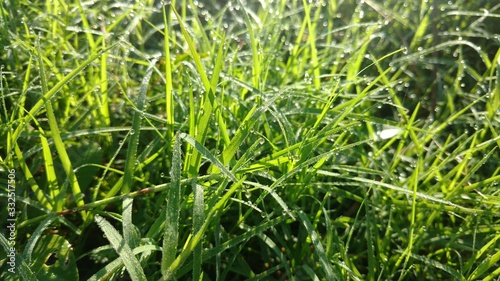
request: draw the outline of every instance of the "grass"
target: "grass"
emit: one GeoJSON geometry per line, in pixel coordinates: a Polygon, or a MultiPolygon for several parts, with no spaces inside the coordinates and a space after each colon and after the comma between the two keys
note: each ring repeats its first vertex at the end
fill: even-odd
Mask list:
{"type": "Polygon", "coordinates": [[[175,280],[498,280],[500,273],[500,153],[500,31],[498,23],[500,6],[492,1],[248,1],[139,1],[134,3],[110,1],[21,1],[4,1],[0,5],[0,166],[2,171],[0,199],[15,210],[15,274],[9,273],[9,209],[0,213],[5,230],[0,237],[0,280],[175,280]],[[15,169],[15,189],[13,194],[10,172],[15,169]]]}

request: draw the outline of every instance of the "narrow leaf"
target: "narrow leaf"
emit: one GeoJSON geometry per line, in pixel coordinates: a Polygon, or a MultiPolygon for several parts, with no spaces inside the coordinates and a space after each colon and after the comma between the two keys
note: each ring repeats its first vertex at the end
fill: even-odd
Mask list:
{"type": "Polygon", "coordinates": [[[161,266],[162,274],[165,280],[170,280],[174,274],[169,269],[176,257],[179,233],[179,223],[181,192],[181,168],[182,164],[181,155],[181,140],[178,134],[174,143],[171,170],[170,175],[172,180],[170,189],[168,190],[167,197],[167,208],[165,208],[165,230],[163,240],[163,254],[161,266]]]}
{"type": "Polygon", "coordinates": [[[106,236],[106,237],[112,246],[121,258],[132,280],[146,281],[147,279],[144,273],[140,263],[137,259],[129,246],[115,228],[106,220],[102,217],[96,214],[95,220],[106,236]]]}

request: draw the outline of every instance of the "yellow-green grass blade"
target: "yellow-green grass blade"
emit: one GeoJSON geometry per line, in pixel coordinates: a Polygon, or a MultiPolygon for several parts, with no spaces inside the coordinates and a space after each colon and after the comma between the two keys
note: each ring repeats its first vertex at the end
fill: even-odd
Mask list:
{"type": "MultiPolygon", "coordinates": [[[[45,100],[49,100],[58,92],[71,80],[75,77],[86,68],[95,60],[101,56],[104,53],[112,49],[120,43],[118,42],[113,44],[107,48],[103,50],[92,53],[89,58],[62,78],[58,83],[44,94],[43,98],[36,102],[30,110],[28,115],[23,118],[20,123],[26,123],[30,120],[31,116],[35,116],[45,104],[45,100]]],[[[18,126],[12,135],[12,139],[17,140],[20,134],[24,130],[24,126],[18,126]]],[[[30,51],[37,53],[36,49],[30,49],[30,51]]],[[[41,53],[40,56],[44,56],[41,53]]]]}
{"type": "MultiPolygon", "coordinates": [[[[356,52],[349,60],[346,65],[347,70],[346,73],[346,80],[351,83],[347,87],[346,91],[351,91],[352,86],[356,86],[356,92],[361,92],[359,83],[358,78],[362,64],[365,59],[365,56],[367,52],[368,47],[371,41],[372,40],[365,40],[363,44],[359,48],[356,52]]],[[[371,27],[365,32],[367,33],[366,38],[370,38],[371,35],[376,31],[376,27],[371,27]]],[[[384,58],[378,59],[383,60],[384,58]]]]}
{"type": "Polygon", "coordinates": [[[44,233],[44,232],[53,221],[57,220],[57,215],[53,214],[52,214],[48,216],[47,216],[38,226],[34,232],[31,235],[24,249],[22,256],[24,260],[25,260],[27,264],[31,264],[32,262],[32,254],[35,247],[38,241],[44,233]]]}
{"type": "MultiPolygon", "coordinates": [[[[51,102],[49,98],[45,98],[48,94],[48,82],[45,75],[44,64],[42,57],[42,53],[40,45],[40,41],[38,39],[37,43],[38,53],[38,63],[41,79],[42,84],[42,88],[48,121],[51,132],[52,137],[62,165],[65,172],[68,178],[70,184],[72,188],[72,192],[77,206],[81,206],[85,204],[83,199],[83,195],[81,190],[70,160],[64,144],[62,140],[58,124],[55,115],[53,111],[51,102]]],[[[84,211],[82,215],[85,220],[86,215],[84,211]]]]}
{"type": "MultiPolygon", "coordinates": [[[[223,63],[225,55],[225,47],[226,41],[225,33],[223,33],[220,43],[215,62],[211,80],[211,86],[212,90],[216,91],[219,81],[221,72],[223,67],[223,63]]],[[[228,133],[225,119],[222,113],[223,113],[222,106],[224,101],[222,99],[224,95],[221,95],[221,99],[219,103],[215,102],[215,106],[218,107],[216,114],[217,121],[224,145],[228,145],[230,143],[230,139],[228,133]]]]}
{"type": "Polygon", "coordinates": [[[235,176],[225,165],[225,164],[218,159],[205,147],[194,138],[193,137],[189,135],[184,133],[180,133],[179,136],[196,149],[202,155],[214,165],[225,175],[234,182],[238,182],[235,176]]]}
{"type": "Polygon", "coordinates": [[[26,162],[22,152],[18,144],[16,142],[14,145],[14,151],[17,158],[20,164],[20,167],[30,186],[30,187],[39,203],[48,209],[52,209],[53,205],[52,201],[48,194],[45,193],[40,187],[33,176],[26,162]]]}
{"type": "MultiPolygon", "coordinates": [[[[201,103],[201,107],[196,121],[197,125],[195,131],[195,137],[198,142],[202,144],[204,143],[208,132],[209,124],[215,105],[215,89],[212,89],[211,84],[208,78],[194,43],[185,26],[180,16],[174,8],[171,10],[173,10],[179,22],[184,39],[188,45],[190,53],[194,61],[202,82],[204,89],[203,97],[201,103]]],[[[201,156],[197,150],[193,150],[193,152],[188,169],[189,176],[195,176],[198,172],[201,161],[201,156]]]]}
{"type": "MultiPolygon", "coordinates": [[[[208,93],[205,93],[203,100],[204,100],[199,116],[196,118],[198,125],[196,128],[196,140],[203,145],[207,136],[211,117],[212,117],[212,113],[217,106],[217,102],[215,98],[215,93],[223,63],[223,57],[224,41],[222,41],[219,48],[211,81],[211,87],[208,93]]],[[[190,175],[193,176],[197,174],[201,161],[201,155],[195,149],[191,158],[190,175]]],[[[229,142],[229,137],[226,130],[225,122],[221,115],[222,114],[217,114],[219,123],[222,127],[220,128],[223,135],[223,139],[229,142]]]]}
{"type": "MultiPolygon", "coordinates": [[[[107,64],[108,60],[108,53],[104,53],[101,57],[100,64],[100,79],[98,83],[100,90],[100,96],[98,99],[98,103],[100,99],[99,112],[100,120],[103,126],[109,126],[110,124],[109,104],[108,89],[108,68],[107,64]]],[[[104,39],[102,42],[102,49],[106,48],[106,42],[104,39]]],[[[112,138],[108,137],[106,142],[110,143],[112,138]]]]}
{"type": "MultiPolygon", "coordinates": [[[[468,281],[471,280],[475,280],[481,277],[487,270],[492,269],[498,267],[498,263],[500,260],[500,250],[494,254],[485,258],[480,264],[472,273],[467,279],[468,281]]],[[[488,275],[488,280],[491,280],[494,276],[499,274],[500,273],[497,268],[492,274],[488,275]]],[[[499,235],[498,235],[493,239],[497,239],[499,235]]],[[[486,277],[485,279],[482,280],[486,280],[486,277]]]]}
{"type": "Polygon", "coordinates": [[[136,109],[137,109],[134,113],[132,121],[132,128],[130,132],[129,142],[127,150],[127,154],[125,162],[123,182],[121,189],[121,194],[126,194],[130,192],[132,188],[133,182],[133,174],[135,173],[137,164],[136,162],[137,156],[137,150],[139,139],[142,120],[142,111],[144,110],[146,102],[149,83],[157,60],[153,60],[150,64],[142,81],[140,87],[138,95],[136,109]]]}
{"type": "MultiPolygon", "coordinates": [[[[196,135],[196,129],[197,117],[195,113],[195,103],[193,90],[190,86],[188,90],[189,92],[189,134],[193,136],[196,135]]],[[[186,156],[184,161],[184,165],[183,169],[186,171],[190,170],[191,161],[193,154],[194,149],[191,145],[186,148],[186,156]]]]}
{"type": "Polygon", "coordinates": [[[410,44],[410,50],[416,50],[419,45],[422,44],[421,40],[422,40],[428,27],[429,23],[429,16],[432,15],[432,9],[429,9],[431,8],[426,6],[429,1],[422,0],[421,12],[423,16],[414,35],[410,44]]]}
{"type": "MultiPolygon", "coordinates": [[[[442,205],[445,210],[459,211],[465,213],[476,214],[484,212],[478,209],[465,207],[454,203],[448,200],[441,199],[427,194],[422,192],[416,192],[416,196],[421,199],[431,201],[442,205]]],[[[353,177],[349,176],[348,179],[355,181],[364,183],[376,186],[380,188],[385,188],[393,190],[406,195],[413,196],[413,190],[409,190],[395,185],[386,183],[379,181],[364,178],[355,176],[353,177]]],[[[343,177],[341,174],[334,172],[319,170],[318,173],[319,174],[335,177],[343,177]]],[[[442,210],[437,209],[441,212],[442,210]]]]}
{"type": "Polygon", "coordinates": [[[87,19],[86,14],[83,8],[80,0],[77,0],[78,9],[80,17],[82,21],[83,26],[87,32],[85,32],[85,35],[87,39],[87,41],[90,47],[91,52],[95,51],[97,46],[92,34],[90,31],[92,29],[87,19]]]}
{"type": "Polygon", "coordinates": [[[238,1],[243,10],[244,17],[247,28],[248,34],[250,38],[250,42],[251,46],[253,63],[252,68],[252,86],[260,91],[261,62],[259,48],[259,43],[255,37],[254,29],[252,26],[248,12],[245,5],[239,0],[238,1]]]}
{"type": "MultiPolygon", "coordinates": [[[[463,271],[465,272],[469,272],[474,264],[475,263],[489,250],[493,247],[495,247],[495,243],[500,239],[500,235],[495,235],[491,240],[484,244],[484,246],[476,252],[474,254],[467,262],[464,266],[463,271]]],[[[476,273],[472,273],[471,276],[478,275],[480,275],[476,273]]]]}
{"type": "Polygon", "coordinates": [[[410,230],[408,236],[409,236],[408,243],[407,247],[404,252],[399,258],[395,265],[395,268],[398,268],[401,261],[404,259],[404,264],[403,268],[405,268],[408,263],[411,256],[413,250],[414,244],[415,235],[414,234],[416,226],[415,227],[416,209],[417,205],[416,203],[418,186],[419,182],[419,167],[423,166],[423,162],[420,156],[417,162],[417,164],[411,178],[410,183],[413,193],[412,192],[411,212],[411,216],[409,228],[410,230]]]}
{"type": "Polygon", "coordinates": [[[47,178],[49,197],[50,203],[53,207],[55,211],[62,211],[64,201],[59,197],[60,194],[64,194],[63,189],[59,189],[59,185],[57,179],[51,150],[47,140],[43,134],[43,130],[40,126],[39,129],[41,132],[40,139],[42,147],[44,162],[45,170],[47,178]]]}
{"type": "MultiPolygon", "coordinates": [[[[202,229],[205,221],[204,210],[205,206],[204,199],[204,187],[200,185],[193,181],[194,198],[193,207],[193,230],[192,234],[194,238],[202,229]]],[[[202,250],[203,242],[204,241],[200,241],[193,250],[193,280],[201,280],[202,274],[202,250]]],[[[200,236],[202,240],[204,239],[204,236],[200,236]]]]}
{"type": "MultiPolygon", "coordinates": [[[[197,119],[196,134],[195,132],[196,139],[199,143],[203,144],[208,134],[209,124],[212,114],[214,108],[215,98],[214,92],[211,89],[204,97],[204,102],[200,111],[199,115],[197,119]]],[[[199,152],[195,149],[193,152],[189,169],[188,171],[190,176],[194,176],[198,174],[199,169],[201,161],[201,156],[199,152]]]]}
{"type": "MultiPolygon", "coordinates": [[[[143,118],[141,113],[145,107],[149,82],[151,78],[156,61],[157,60],[153,60],[147,70],[140,87],[136,105],[137,111],[134,112],[128,145],[123,178],[123,184],[121,188],[121,194],[129,194],[134,183],[134,174],[138,165],[137,164],[137,151],[139,140],[141,123],[143,118]]],[[[132,216],[133,198],[125,198],[122,203],[123,209],[123,238],[127,244],[134,248],[136,241],[134,233],[135,231],[135,227],[132,221],[132,216]]]]}
{"type": "Polygon", "coordinates": [[[229,144],[225,149],[222,154],[222,163],[227,166],[231,160],[234,156],[240,146],[249,134],[252,129],[257,121],[268,109],[286,90],[285,89],[274,95],[264,104],[259,107],[255,106],[250,110],[242,122],[237,131],[231,140],[229,144]]]}
{"type": "MultiPolygon", "coordinates": [[[[22,256],[15,251],[11,251],[12,246],[9,240],[5,237],[3,233],[0,236],[0,243],[6,254],[14,254],[13,261],[9,258],[7,265],[10,266],[9,262],[14,262],[14,267],[17,272],[12,274],[19,274],[18,277],[21,276],[22,280],[31,281],[37,281],[36,275],[31,269],[30,264],[25,261],[22,256]]],[[[10,281],[11,280],[15,280],[13,277],[10,281]]]]}
{"type": "Polygon", "coordinates": [[[333,103],[335,101],[339,94],[337,90],[339,85],[337,82],[335,86],[332,90],[332,93],[323,107],[320,116],[319,114],[311,130],[316,130],[316,129],[321,123],[322,122],[333,103]]]}
{"type": "Polygon", "coordinates": [[[166,118],[169,130],[167,134],[172,140],[174,137],[174,101],[173,96],[172,73],[172,65],[170,57],[170,35],[169,28],[170,24],[168,14],[164,5],[162,8],[164,27],[163,33],[164,39],[164,45],[165,67],[165,81],[166,85],[165,90],[165,96],[166,118]]]}
{"type": "Polygon", "coordinates": [[[448,265],[442,263],[434,259],[426,257],[421,255],[411,254],[411,258],[417,260],[422,261],[423,263],[435,268],[439,269],[450,274],[453,278],[453,280],[465,280],[464,276],[455,268],[448,265]]]}
{"type": "Polygon", "coordinates": [[[185,25],[182,20],[182,19],[175,9],[172,6],[172,10],[175,14],[179,22],[184,39],[188,45],[190,53],[192,57],[195,62],[196,67],[198,71],[205,91],[208,92],[210,89],[211,85],[203,66],[199,55],[197,51],[196,50],[195,44],[192,39],[187,30],[185,25]]]}

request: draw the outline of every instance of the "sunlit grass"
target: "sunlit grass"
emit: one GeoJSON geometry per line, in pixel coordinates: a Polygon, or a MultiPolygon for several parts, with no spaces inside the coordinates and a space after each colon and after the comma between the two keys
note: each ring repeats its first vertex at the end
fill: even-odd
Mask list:
{"type": "MultiPolygon", "coordinates": [[[[495,280],[500,274],[499,210],[500,154],[500,58],[498,21],[500,5],[484,1],[301,1],[204,1],[139,1],[134,3],[63,1],[7,1],[0,3],[0,150],[1,172],[16,169],[16,263],[23,279],[44,280],[52,275],[62,280],[345,280],[495,280]]],[[[0,235],[2,280],[18,280],[7,271],[8,234],[0,235]]],[[[7,178],[2,176],[0,197],[7,202],[7,178]]],[[[7,222],[7,214],[1,211],[1,220],[7,222]]]]}

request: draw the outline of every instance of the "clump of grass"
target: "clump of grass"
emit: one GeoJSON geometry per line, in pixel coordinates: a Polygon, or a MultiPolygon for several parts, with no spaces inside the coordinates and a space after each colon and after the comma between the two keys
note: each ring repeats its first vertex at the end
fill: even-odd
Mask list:
{"type": "MultiPolygon", "coordinates": [[[[492,280],[499,277],[499,176],[500,72],[499,31],[494,23],[500,6],[484,1],[469,2],[413,1],[299,1],[222,2],[205,1],[142,2],[132,4],[110,2],[10,1],[0,4],[0,103],[1,170],[16,169],[16,262],[23,279],[42,280],[50,275],[62,279],[114,280],[230,279],[265,280],[396,280],[417,279],[492,280]]],[[[0,278],[13,281],[19,277],[3,269],[0,278]]],[[[1,198],[7,200],[7,180],[2,179],[1,198]]],[[[5,253],[10,252],[5,233],[0,240],[5,253]]],[[[7,256],[2,252],[0,266],[7,268],[7,256]]]]}

